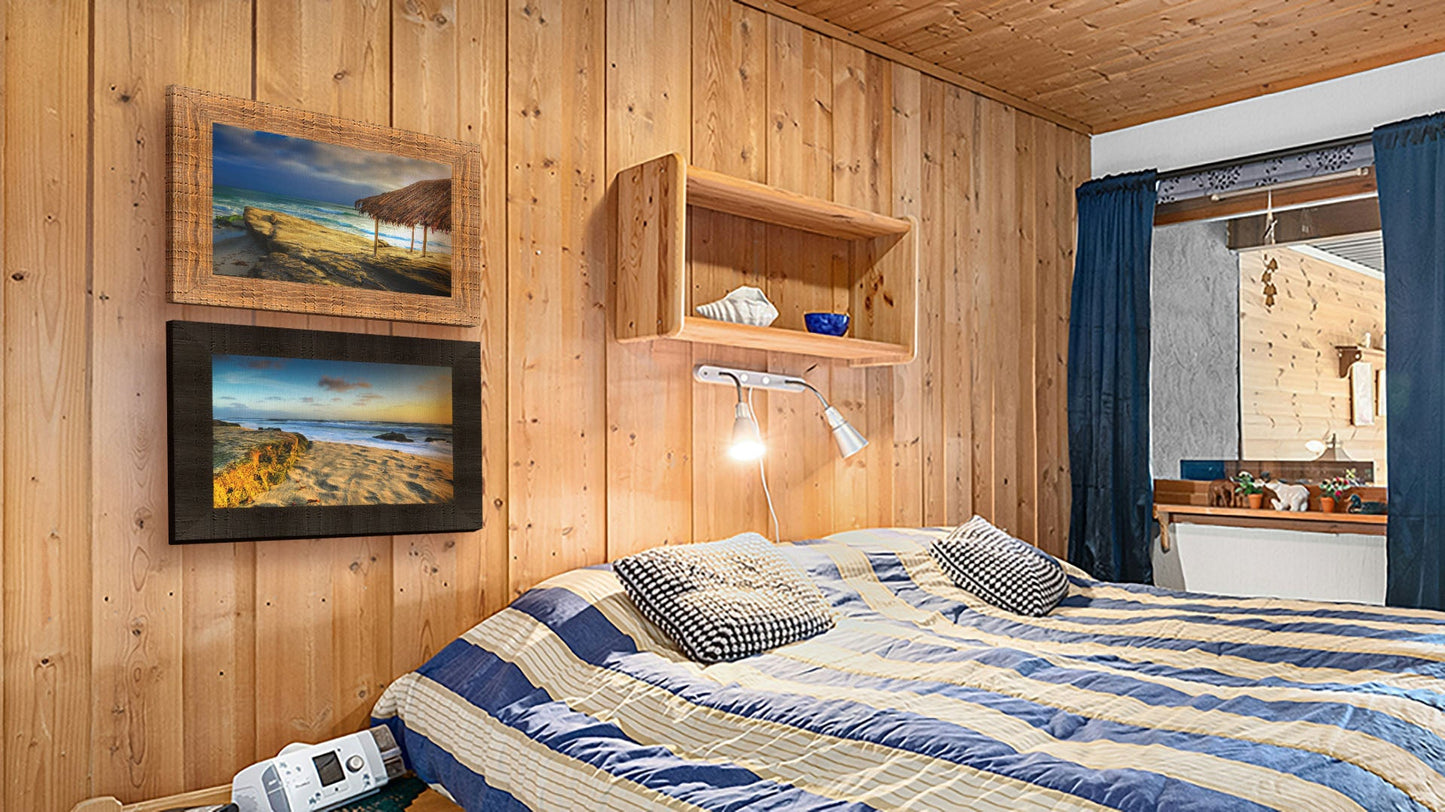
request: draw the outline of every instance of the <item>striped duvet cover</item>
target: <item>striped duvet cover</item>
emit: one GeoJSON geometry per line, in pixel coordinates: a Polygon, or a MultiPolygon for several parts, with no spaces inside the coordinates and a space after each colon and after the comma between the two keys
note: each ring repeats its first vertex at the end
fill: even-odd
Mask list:
{"type": "Polygon", "coordinates": [[[471,810],[752,809],[1153,809],[1445,810],[1445,615],[1433,612],[1281,600],[1221,598],[1097,582],[1072,569],[1069,597],[1049,616],[1035,619],[1006,614],[953,587],[925,551],[934,531],[870,529],[780,548],[815,578],[840,615],[837,628],[818,637],[738,662],[704,667],[689,661],[635,609],[608,567],[577,570],[549,580],[452,643],[418,670],[394,682],[373,713],[393,728],[415,772],[471,810]]]}

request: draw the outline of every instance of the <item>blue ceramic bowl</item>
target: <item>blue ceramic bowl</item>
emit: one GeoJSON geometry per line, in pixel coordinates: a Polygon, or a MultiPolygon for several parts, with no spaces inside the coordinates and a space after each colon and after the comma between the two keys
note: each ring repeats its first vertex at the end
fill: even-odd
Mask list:
{"type": "Polygon", "coordinates": [[[805,326],[809,332],[834,336],[841,336],[848,331],[850,320],[849,314],[840,313],[814,312],[804,314],[805,326]]]}

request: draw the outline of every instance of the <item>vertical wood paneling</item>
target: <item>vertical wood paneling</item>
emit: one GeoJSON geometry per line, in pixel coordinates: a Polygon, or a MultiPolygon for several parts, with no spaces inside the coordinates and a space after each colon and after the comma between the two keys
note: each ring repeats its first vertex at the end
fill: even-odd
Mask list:
{"type": "Polygon", "coordinates": [[[359,0],[355,2],[318,4],[288,0],[255,0],[256,52],[256,98],[265,101],[375,123],[387,124],[390,113],[390,13],[385,0],[359,0]]]}
{"type": "MultiPolygon", "coordinates": [[[[222,784],[238,769],[262,756],[257,748],[256,545],[248,543],[192,545],[181,549],[183,622],[182,661],[183,683],[182,710],[185,752],[184,788],[222,784]]],[[[234,37],[233,32],[249,25],[254,13],[249,5],[211,5],[190,8],[187,16],[196,21],[165,47],[184,51],[188,70],[209,77],[200,87],[241,97],[252,95],[254,53],[251,43],[234,37]],[[226,60],[219,59],[213,38],[224,37],[230,46],[226,60]],[[223,33],[207,36],[193,33],[217,28],[223,33]],[[227,64],[224,77],[214,73],[219,64],[227,64]]],[[[252,322],[252,313],[242,310],[180,307],[184,319],[240,323],[252,322]]],[[[163,282],[152,291],[154,296],[164,296],[163,282]]],[[[98,141],[104,134],[98,129],[93,135],[98,141]]],[[[167,731],[157,730],[155,736],[168,736],[167,731]]],[[[158,76],[157,81],[180,81],[158,76]]],[[[95,792],[110,791],[97,785],[95,792]]]]}
{"type": "Polygon", "coordinates": [[[985,102],[989,158],[985,167],[992,182],[993,194],[987,206],[993,214],[985,239],[994,247],[992,264],[988,271],[991,275],[997,353],[989,362],[992,366],[992,401],[987,407],[992,416],[994,435],[992,439],[991,478],[993,493],[991,520],[1012,531],[1018,528],[1018,458],[1020,393],[1015,368],[1021,355],[1022,329],[1018,322],[1020,290],[1016,165],[1009,159],[1016,155],[1014,110],[994,102],[985,102]]]}
{"type": "MultiPolygon", "coordinates": [[[[1088,139],[732,0],[383,0],[185,4],[136,1],[4,6],[3,126],[0,327],[5,333],[0,495],[4,509],[3,696],[5,809],[62,809],[91,792],[139,797],[216,783],[288,741],[321,739],[362,726],[379,689],[516,593],[553,573],[653,546],[770,528],[755,469],[723,457],[735,396],[725,388],[692,384],[692,364],[716,361],[807,376],[872,440],[869,450],[844,463],[807,394],[755,399],[770,446],[768,467],[786,540],[868,525],[959,523],[976,509],[1062,553],[1069,502],[1064,398],[1075,185],[1088,176],[1088,139]],[[480,533],[171,547],[165,543],[163,321],[174,317],[479,340],[483,345],[486,526],[480,533]],[[196,86],[481,143],[484,168],[483,325],[469,329],[164,304],[162,90],[170,82],[196,86]],[[919,358],[912,366],[859,371],[805,357],[682,344],[620,345],[608,336],[606,281],[614,210],[605,193],[616,170],[673,150],[699,165],[809,194],[919,219],[922,273],[919,358]]],[[[753,279],[767,286],[787,326],[799,327],[802,312],[851,307],[835,290],[853,260],[839,242],[705,214],[690,246],[698,297],[753,279]]]]}
{"type": "Polygon", "coordinates": [[[508,0],[508,118],[509,382],[509,508],[512,591],[517,591],[558,572],[602,560],[606,552],[606,505],[605,324],[607,227],[604,216],[604,10],[602,0],[508,0]]]}
{"type": "MultiPolygon", "coordinates": [[[[257,751],[269,754],[290,741],[315,741],[360,720],[391,673],[391,645],[389,537],[311,540],[260,545],[256,551],[255,640],[258,661],[265,652],[295,650],[294,668],[258,668],[255,672],[257,751]]],[[[386,8],[375,2],[323,6],[263,0],[256,5],[255,87],[258,100],[320,110],[345,117],[385,123],[389,117],[390,20],[386,8]]],[[[258,312],[256,323],[282,327],[385,332],[389,324],[258,312]]]]}
{"type": "MultiPolygon", "coordinates": [[[[892,202],[892,64],[853,46],[835,43],[833,55],[834,95],[834,200],[861,208],[890,213],[892,202]]],[[[868,439],[870,445],[836,467],[834,525],[841,529],[892,524],[893,504],[892,486],[893,434],[892,411],[893,370],[886,368],[859,369],[836,367],[831,376],[831,400],[868,439]]]]}
{"type": "MultiPolygon", "coordinates": [[[[198,545],[183,550],[184,631],[183,646],[184,695],[183,700],[185,760],[183,778],[186,789],[224,784],[240,767],[260,759],[256,737],[256,670],[270,665],[270,660],[258,659],[255,644],[255,544],[198,545]]],[[[156,731],[155,736],[169,736],[167,731],[156,731]]],[[[96,792],[110,792],[109,788],[95,787],[96,792]]]]}
{"type": "Polygon", "coordinates": [[[389,671],[394,675],[416,667],[480,618],[486,606],[504,604],[507,580],[503,515],[500,510],[505,472],[505,298],[503,240],[504,197],[497,188],[503,176],[500,133],[484,134],[500,128],[504,94],[505,8],[499,0],[459,5],[440,1],[391,4],[391,116],[393,126],[483,144],[482,325],[473,329],[414,324],[394,324],[393,334],[482,342],[484,488],[489,494],[482,532],[396,537],[390,549],[392,575],[391,610],[393,639],[389,671]]]}
{"type": "MultiPolygon", "coordinates": [[[[510,601],[508,502],[509,449],[508,442],[509,377],[507,207],[507,100],[508,48],[506,0],[487,0],[471,4],[464,26],[474,59],[460,65],[459,105],[476,104],[476,111],[461,115],[462,137],[481,143],[483,209],[485,224],[481,232],[482,283],[481,288],[482,322],[480,326],[482,385],[484,524],[481,539],[481,617],[501,610],[510,601]]],[[[471,599],[472,587],[463,579],[458,591],[469,598],[458,605],[458,627],[466,627],[478,621],[471,599]]]]}
{"type": "MultiPolygon", "coordinates": [[[[893,431],[892,508],[890,513],[878,517],[882,523],[903,526],[920,526],[923,522],[923,470],[922,451],[924,366],[919,362],[877,371],[891,376],[892,398],[891,408],[884,408],[891,418],[893,431]]],[[[891,129],[892,215],[922,215],[922,119],[921,76],[917,70],[897,65],[889,65],[892,73],[891,129]]],[[[931,258],[920,252],[920,266],[924,266],[931,258]]],[[[920,267],[919,273],[925,275],[931,273],[927,267],[920,267]]]]}
{"type": "Polygon", "coordinates": [[[86,2],[48,4],[10,3],[6,13],[5,179],[4,334],[5,481],[4,652],[4,806],[8,809],[67,809],[88,792],[91,750],[91,562],[90,391],[88,378],[89,236],[88,95],[90,18],[86,2]]]}
{"type": "Polygon", "coordinates": [[[999,519],[996,501],[995,434],[998,416],[994,408],[997,363],[1002,353],[998,289],[1001,285],[1003,246],[999,244],[994,224],[999,218],[1001,191],[992,157],[998,149],[995,120],[1001,108],[985,99],[970,98],[974,110],[970,178],[973,205],[967,227],[967,258],[964,263],[972,275],[971,308],[970,314],[973,362],[970,397],[972,454],[972,510],[991,519],[999,519]]]}
{"type": "Polygon", "coordinates": [[[1036,353],[1037,343],[1036,326],[1039,322],[1037,237],[1035,227],[1037,181],[1034,155],[1037,145],[1033,118],[1015,115],[1014,120],[1014,164],[1016,174],[1013,229],[1016,235],[1015,254],[1011,276],[1017,280],[1016,299],[1018,349],[1010,394],[1002,403],[1016,402],[1018,406],[1010,445],[1014,448],[1012,476],[1016,516],[1012,529],[1023,538],[1036,540],[1037,472],[1035,461],[1037,429],[1034,391],[1037,387],[1036,353]]]}
{"type": "MultiPolygon", "coordinates": [[[[953,242],[946,231],[951,221],[949,201],[945,191],[945,167],[947,163],[945,128],[948,99],[947,86],[933,77],[923,76],[920,88],[920,165],[919,212],[920,268],[919,297],[922,302],[943,301],[945,281],[952,275],[953,242]]],[[[963,421],[949,420],[944,410],[944,392],[948,383],[944,348],[947,342],[945,334],[962,333],[961,325],[933,307],[922,307],[919,314],[918,333],[918,364],[921,433],[920,442],[922,525],[933,526],[944,524],[948,516],[947,486],[952,477],[946,461],[946,435],[951,424],[963,421]]]]}
{"type": "MultiPolygon", "coordinates": [[[[195,690],[228,699],[219,713],[236,727],[228,737],[215,736],[211,724],[198,724],[194,741],[208,749],[195,763],[202,775],[210,758],[220,754],[228,765],[251,752],[252,717],[234,718],[232,708],[248,709],[252,682],[236,683],[236,668],[225,674],[235,648],[217,639],[197,641],[187,631],[185,549],[167,544],[165,320],[193,315],[193,310],[166,304],[165,208],[165,130],[165,86],[172,82],[223,92],[248,94],[251,75],[250,42],[226,37],[226,32],[251,25],[250,9],[237,6],[192,6],[172,12],[165,4],[141,1],[95,7],[92,173],[95,200],[108,201],[92,220],[92,242],[106,247],[106,260],[93,265],[92,346],[92,392],[111,393],[92,415],[93,478],[100,484],[94,492],[93,611],[92,780],[95,788],[133,796],[151,796],[183,790],[187,776],[186,692],[195,690]],[[226,43],[202,50],[199,42],[226,43]],[[129,216],[105,216],[119,209],[129,216]]],[[[234,561],[197,552],[195,557],[227,571],[234,561]]],[[[236,631],[225,619],[210,617],[216,624],[207,635],[224,635],[236,631]]],[[[222,589],[208,599],[233,593],[222,589]]]]}
{"type": "MultiPolygon", "coordinates": [[[[9,493],[6,487],[6,449],[9,441],[6,431],[8,401],[5,396],[6,354],[0,354],[0,730],[7,721],[5,679],[10,656],[4,644],[7,638],[5,621],[8,615],[5,609],[5,596],[8,583],[5,579],[6,568],[4,563],[8,525],[4,522],[6,502],[9,493]]],[[[7,89],[9,73],[7,57],[6,37],[0,35],[0,258],[8,268],[7,235],[10,225],[7,202],[9,188],[5,183],[8,152],[5,148],[9,109],[7,89]]],[[[8,285],[0,277],[0,335],[8,340],[10,334],[5,331],[5,316],[8,285]]],[[[9,733],[0,733],[0,782],[4,779],[9,762],[6,756],[7,747],[12,745],[9,733]]],[[[8,2],[0,3],[0,29],[7,30],[8,2]]],[[[0,789],[0,802],[6,799],[6,793],[0,789]]]]}
{"type": "Polygon", "coordinates": [[[979,283],[986,278],[982,237],[984,205],[980,190],[979,172],[983,159],[979,120],[980,98],[950,86],[946,91],[944,119],[944,168],[943,261],[942,307],[935,312],[942,322],[942,393],[944,473],[942,488],[945,523],[960,523],[985,507],[975,483],[987,480],[980,476],[981,458],[991,426],[984,411],[978,405],[976,390],[987,392],[984,384],[989,353],[987,325],[981,321],[980,295],[987,290],[979,283]]]}
{"type": "Polygon", "coordinates": [[[1064,266],[1059,253],[1058,210],[1070,208],[1057,202],[1060,154],[1066,135],[1056,125],[1035,120],[1033,124],[1036,141],[1034,155],[1036,238],[1036,261],[1037,321],[1035,326],[1036,436],[1036,461],[1037,525],[1035,534],[1041,547],[1056,555],[1063,555],[1062,547],[1056,542],[1066,534],[1066,518],[1061,511],[1060,474],[1062,470],[1065,393],[1065,359],[1067,351],[1067,325],[1068,285],[1060,283],[1071,278],[1072,268],[1064,266]]]}
{"type": "MultiPolygon", "coordinates": [[[[824,199],[832,198],[832,40],[787,21],[769,17],[767,79],[767,183],[824,199]]],[[[768,398],[768,474],[779,517],[781,536],[787,540],[826,536],[833,526],[835,447],[821,419],[821,407],[810,394],[778,394],[768,398]]],[[[781,323],[798,326],[803,312],[839,310],[834,279],[847,271],[835,241],[814,238],[791,229],[771,228],[766,231],[769,295],[782,312],[781,323]]],[[[831,390],[831,368],[813,358],[782,353],[767,353],[767,366],[772,371],[803,376],[825,393],[831,390]]]]}
{"type": "MultiPolygon", "coordinates": [[[[750,180],[767,181],[767,19],[763,12],[725,0],[694,0],[692,39],[692,162],[750,180]]],[[[693,539],[704,542],[751,530],[773,536],[756,463],[740,463],[727,456],[738,396],[726,387],[696,384],[692,385],[693,444],[693,539]]],[[[757,221],[694,211],[689,220],[689,270],[693,281],[692,306],[711,301],[740,285],[766,287],[766,227],[757,221]]],[[[766,368],[767,353],[704,345],[692,346],[693,364],[711,363],[753,369],[766,368]]],[[[770,439],[770,395],[760,391],[753,396],[753,407],[764,439],[770,439]]]]}
{"type": "MultiPolygon", "coordinates": [[[[676,342],[618,343],[609,328],[606,341],[607,396],[607,558],[614,559],[661,544],[681,543],[692,540],[692,347],[676,342]]],[[[691,155],[691,52],[692,0],[615,0],[607,3],[607,179],[615,178],[618,171],[669,151],[691,155]],[[635,57],[644,52],[650,56],[645,62],[635,57]]],[[[616,192],[609,193],[608,223],[615,220],[616,192]]],[[[608,239],[613,258],[618,248],[608,239]]]]}
{"type": "Polygon", "coordinates": [[[693,0],[691,57],[693,62],[692,157],[696,165],[751,180],[766,181],[766,131],[767,16],[756,9],[726,0],[693,0]]]}

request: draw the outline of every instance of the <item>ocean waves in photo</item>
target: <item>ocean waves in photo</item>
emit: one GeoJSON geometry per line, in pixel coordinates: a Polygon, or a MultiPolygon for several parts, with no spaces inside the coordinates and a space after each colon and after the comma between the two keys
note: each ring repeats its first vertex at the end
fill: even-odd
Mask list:
{"type": "MultiPolygon", "coordinates": [[[[214,186],[212,192],[213,216],[218,218],[242,215],[246,207],[255,207],[303,218],[332,229],[362,236],[370,240],[373,236],[374,220],[353,207],[225,186],[214,186]]],[[[411,245],[412,227],[380,223],[380,236],[388,244],[402,249],[411,245]]],[[[432,231],[426,238],[428,252],[451,253],[450,234],[432,231]]],[[[423,231],[417,227],[415,237],[417,250],[422,249],[423,231]]]]}
{"type": "Polygon", "coordinates": [[[238,418],[216,415],[217,419],[235,423],[247,429],[274,429],[301,434],[312,442],[339,443],[370,447],[450,461],[453,453],[453,433],[450,425],[356,421],[314,421],[256,418],[238,418]],[[384,435],[392,435],[391,439],[379,439],[384,435]],[[400,441],[397,436],[407,438],[400,441]]]}

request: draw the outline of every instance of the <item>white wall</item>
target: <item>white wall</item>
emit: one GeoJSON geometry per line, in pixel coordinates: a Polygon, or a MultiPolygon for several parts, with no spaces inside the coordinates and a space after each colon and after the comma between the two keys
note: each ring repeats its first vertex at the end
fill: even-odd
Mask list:
{"type": "Polygon", "coordinates": [[[1336,79],[1094,136],[1091,143],[1093,177],[1153,168],[1165,171],[1367,133],[1378,125],[1445,110],[1445,54],[1437,54],[1336,79]]]}
{"type": "Polygon", "coordinates": [[[1171,525],[1171,551],[1165,554],[1156,540],[1153,552],[1156,585],[1170,589],[1238,596],[1257,596],[1326,601],[1341,601],[1383,605],[1386,591],[1386,540],[1384,536],[1199,525],[1182,523],[1171,525]]]}

